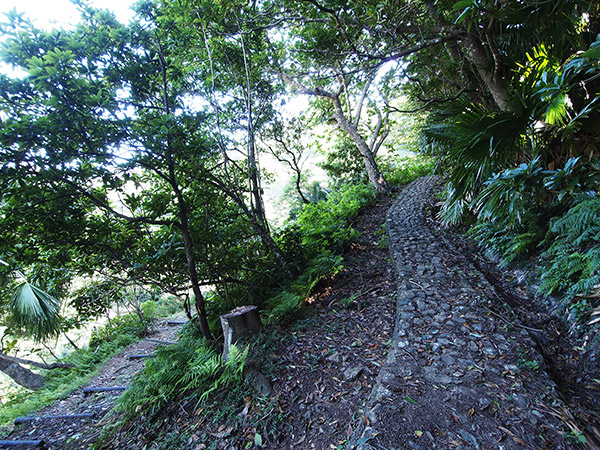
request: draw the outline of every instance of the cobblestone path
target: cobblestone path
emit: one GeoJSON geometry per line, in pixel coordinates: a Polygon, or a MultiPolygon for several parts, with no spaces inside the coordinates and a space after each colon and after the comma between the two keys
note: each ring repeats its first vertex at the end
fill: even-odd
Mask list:
{"type": "Polygon", "coordinates": [[[426,208],[431,205],[431,192],[437,182],[434,178],[426,177],[416,181],[406,188],[388,213],[387,224],[389,244],[398,280],[398,292],[395,330],[388,355],[368,404],[362,413],[361,428],[354,435],[354,445],[360,449],[556,449],[571,448],[564,435],[568,430],[556,416],[563,406],[556,396],[555,385],[545,372],[543,359],[536,351],[525,327],[500,320],[489,308],[493,300],[484,293],[494,289],[476,269],[467,265],[448,249],[441,238],[434,235],[427,224],[426,208]]]}

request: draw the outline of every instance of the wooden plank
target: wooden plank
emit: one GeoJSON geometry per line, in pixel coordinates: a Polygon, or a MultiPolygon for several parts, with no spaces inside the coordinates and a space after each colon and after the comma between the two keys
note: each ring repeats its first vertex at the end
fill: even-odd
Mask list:
{"type": "Polygon", "coordinates": [[[156,354],[154,353],[150,353],[146,354],[133,354],[128,356],[129,359],[131,360],[147,358],[152,358],[156,356],[156,354]]]}
{"type": "Polygon", "coordinates": [[[187,323],[189,321],[180,321],[174,320],[172,321],[167,321],[167,325],[183,325],[187,323]]]}
{"type": "Polygon", "coordinates": [[[0,440],[0,447],[8,447],[13,448],[11,447],[38,448],[46,448],[43,440],[0,440]]]}
{"type": "Polygon", "coordinates": [[[14,424],[17,425],[29,422],[38,421],[57,419],[64,420],[74,420],[84,418],[91,418],[95,417],[95,413],[81,413],[79,414],[56,415],[40,416],[28,416],[18,417],[14,420],[14,424]]]}
{"type": "Polygon", "coordinates": [[[83,394],[85,395],[95,393],[99,393],[113,391],[122,391],[126,389],[126,387],[124,386],[116,386],[114,387],[92,387],[84,388],[83,390],[83,394]]]}

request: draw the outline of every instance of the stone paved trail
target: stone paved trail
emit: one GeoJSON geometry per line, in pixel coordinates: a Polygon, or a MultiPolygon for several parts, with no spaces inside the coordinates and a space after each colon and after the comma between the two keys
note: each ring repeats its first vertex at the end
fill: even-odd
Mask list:
{"type": "Polygon", "coordinates": [[[360,449],[562,449],[571,447],[562,434],[568,430],[555,415],[564,405],[557,399],[554,382],[545,374],[543,358],[536,352],[526,329],[520,325],[509,326],[490,311],[491,298],[484,293],[494,289],[476,269],[467,266],[445,247],[443,240],[433,234],[427,224],[426,208],[430,206],[431,192],[437,182],[433,177],[418,179],[406,188],[388,213],[387,222],[389,244],[398,279],[397,317],[391,347],[369,402],[362,413],[362,428],[356,432],[353,444],[360,449]]]}

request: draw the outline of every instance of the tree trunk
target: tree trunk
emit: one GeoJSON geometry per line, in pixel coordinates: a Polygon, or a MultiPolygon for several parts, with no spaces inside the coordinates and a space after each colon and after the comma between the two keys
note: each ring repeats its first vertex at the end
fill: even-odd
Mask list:
{"type": "Polygon", "coordinates": [[[194,296],[194,302],[197,313],[202,336],[208,340],[212,340],[212,335],[207,320],[207,316],[205,306],[205,301],[201,291],[195,264],[195,259],[192,241],[187,226],[187,216],[185,216],[186,222],[181,226],[181,230],[184,242],[186,257],[188,265],[188,271],[194,296]]]}
{"type": "MultiPolygon", "coordinates": [[[[37,390],[44,387],[44,377],[22,366],[15,362],[0,358],[0,370],[11,378],[16,383],[30,390],[37,390]]],[[[1,352],[0,355],[4,355],[1,352]]]]}
{"type": "Polygon", "coordinates": [[[227,196],[237,204],[244,213],[252,226],[259,236],[263,244],[275,256],[290,279],[294,279],[297,275],[296,271],[287,261],[282,251],[274,240],[269,232],[263,225],[257,217],[252,209],[248,208],[242,197],[235,192],[230,186],[228,186],[221,180],[209,172],[206,172],[205,175],[212,185],[223,191],[227,196]]]}
{"type": "Polygon", "coordinates": [[[510,98],[506,85],[495,69],[494,71],[494,64],[488,56],[479,38],[471,32],[467,36],[464,41],[469,56],[476,68],[479,75],[490,93],[496,104],[501,111],[511,111],[510,98]]]}
{"type": "Polygon", "coordinates": [[[251,193],[250,198],[250,205],[257,219],[268,232],[269,228],[265,213],[261,187],[260,186],[260,175],[258,169],[255,140],[255,133],[253,123],[253,110],[252,87],[250,79],[250,73],[251,69],[249,66],[251,59],[247,55],[243,32],[238,19],[238,25],[240,33],[240,39],[245,72],[245,87],[247,118],[247,136],[248,142],[247,146],[248,152],[247,158],[249,187],[251,193]]]}
{"type": "Polygon", "coordinates": [[[359,132],[357,126],[345,117],[339,98],[340,97],[330,97],[334,105],[335,111],[334,115],[337,121],[338,126],[349,135],[357,147],[362,157],[369,180],[372,185],[378,192],[385,193],[389,191],[389,185],[379,170],[373,153],[365,140],[359,132]]]}

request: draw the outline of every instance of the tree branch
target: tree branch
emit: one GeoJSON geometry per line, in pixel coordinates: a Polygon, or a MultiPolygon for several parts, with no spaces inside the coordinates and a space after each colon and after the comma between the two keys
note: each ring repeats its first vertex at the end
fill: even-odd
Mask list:
{"type": "Polygon", "coordinates": [[[75,365],[68,363],[61,363],[57,362],[50,364],[46,364],[31,360],[24,359],[20,358],[12,357],[0,352],[0,359],[10,362],[19,364],[23,364],[33,366],[44,369],[69,368],[75,367],[75,365]]]}

